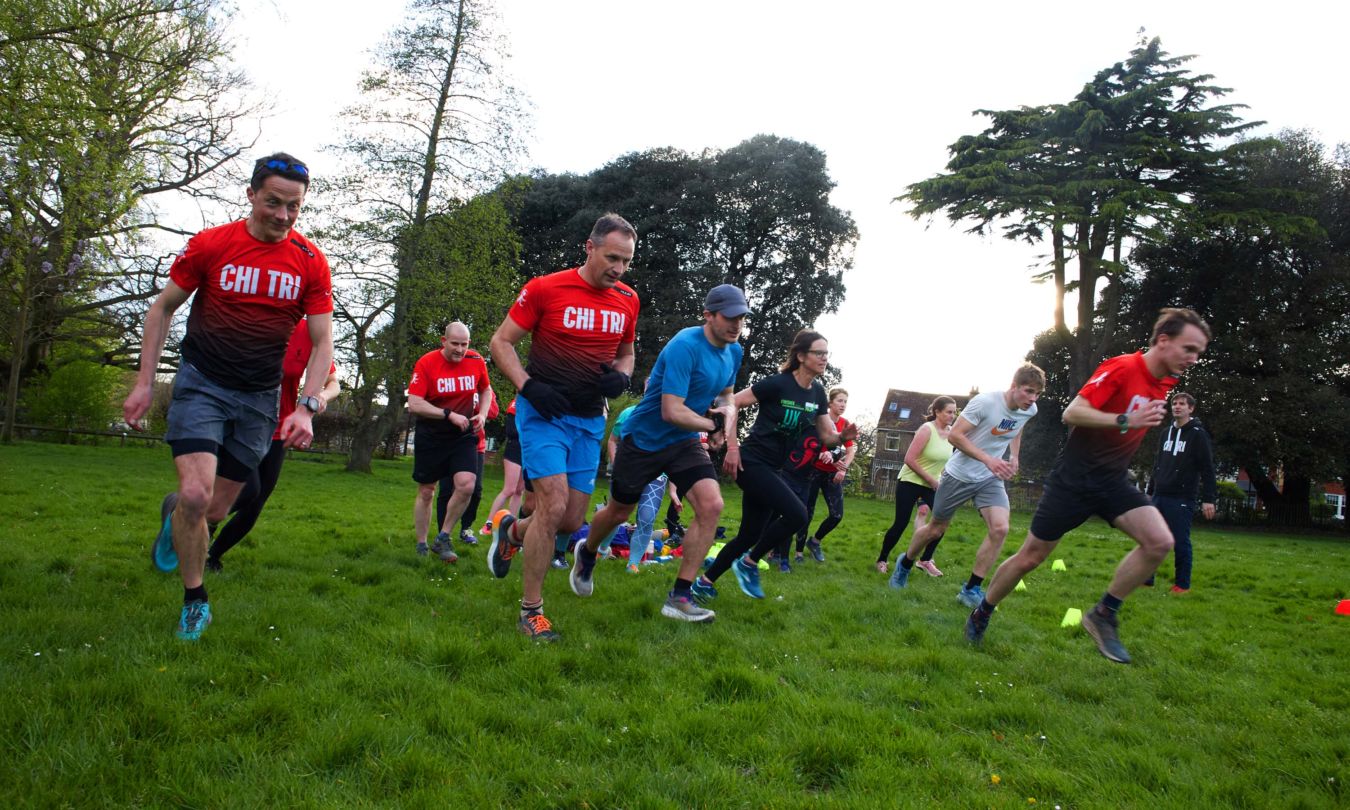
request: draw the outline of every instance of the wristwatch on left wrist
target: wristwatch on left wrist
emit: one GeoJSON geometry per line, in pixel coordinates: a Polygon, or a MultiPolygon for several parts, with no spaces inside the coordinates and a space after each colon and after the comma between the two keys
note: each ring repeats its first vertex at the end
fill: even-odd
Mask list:
{"type": "Polygon", "coordinates": [[[1119,427],[1121,433],[1126,433],[1129,429],[1128,415],[1124,413],[1117,415],[1115,419],[1116,423],[1119,427]]]}
{"type": "Polygon", "coordinates": [[[307,408],[313,414],[318,414],[322,407],[322,404],[318,397],[312,396],[303,396],[298,399],[297,405],[307,408]]]}

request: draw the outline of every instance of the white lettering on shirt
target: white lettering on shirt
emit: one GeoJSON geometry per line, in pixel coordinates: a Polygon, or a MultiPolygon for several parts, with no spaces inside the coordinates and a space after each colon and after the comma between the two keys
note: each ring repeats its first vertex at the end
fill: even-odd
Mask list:
{"type": "Polygon", "coordinates": [[[626,324],[626,313],[617,311],[603,310],[581,307],[566,307],[563,314],[563,326],[572,330],[590,332],[598,331],[613,334],[622,334],[626,324]],[[599,320],[599,328],[597,331],[597,320],[599,320]]]}
{"type": "MultiPolygon", "coordinates": [[[[227,264],[220,269],[219,284],[223,291],[249,295],[259,294],[259,283],[263,273],[263,269],[241,265],[227,264]]],[[[270,269],[266,271],[268,278],[267,290],[263,294],[268,297],[294,301],[299,299],[302,282],[301,276],[289,272],[270,269]]]]}

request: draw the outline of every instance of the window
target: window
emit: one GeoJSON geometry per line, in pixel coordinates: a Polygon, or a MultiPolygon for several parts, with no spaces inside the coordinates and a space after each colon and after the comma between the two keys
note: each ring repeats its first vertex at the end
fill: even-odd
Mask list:
{"type": "Polygon", "coordinates": [[[898,406],[896,402],[892,401],[892,402],[888,403],[888,411],[892,413],[896,412],[898,406]]]}
{"type": "Polygon", "coordinates": [[[904,419],[908,419],[911,413],[911,409],[907,407],[900,409],[899,418],[904,419]]]}
{"type": "Polygon", "coordinates": [[[900,451],[900,436],[896,434],[887,434],[885,442],[885,446],[888,451],[900,451]]]}

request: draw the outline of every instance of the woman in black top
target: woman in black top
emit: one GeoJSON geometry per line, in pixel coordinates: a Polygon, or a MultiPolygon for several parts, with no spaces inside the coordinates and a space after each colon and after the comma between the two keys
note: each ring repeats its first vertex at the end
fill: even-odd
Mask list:
{"type": "Polygon", "coordinates": [[[827,394],[818,379],[826,370],[829,358],[828,343],[818,332],[803,329],[794,337],[779,373],[762,379],[736,394],[735,401],[738,410],[759,402],[759,413],[743,446],[736,446],[734,430],[729,429],[725,468],[731,469],[744,494],[741,524],[736,538],[727,543],[704,575],[697,580],[692,590],[698,598],[707,599],[716,596],[715,581],[729,568],[734,571],[741,589],[752,598],[765,598],[758,577],[758,561],[807,523],[806,506],[778,475],[783,466],[810,463],[821,447],[834,447],[856,436],[856,428],[851,426],[841,434],[829,418],[827,394]]]}

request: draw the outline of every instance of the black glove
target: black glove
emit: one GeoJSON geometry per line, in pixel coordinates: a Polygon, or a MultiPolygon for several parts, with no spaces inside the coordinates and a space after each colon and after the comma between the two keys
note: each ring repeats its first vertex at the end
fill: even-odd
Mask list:
{"type": "Polygon", "coordinates": [[[568,399],[556,389],[537,378],[531,377],[520,390],[520,394],[524,396],[532,407],[547,420],[553,420],[567,413],[570,406],[568,399]]]}
{"type": "Polygon", "coordinates": [[[631,379],[629,375],[613,369],[609,364],[600,364],[601,373],[596,382],[596,386],[605,397],[611,399],[617,397],[625,391],[629,386],[631,379]]]}

